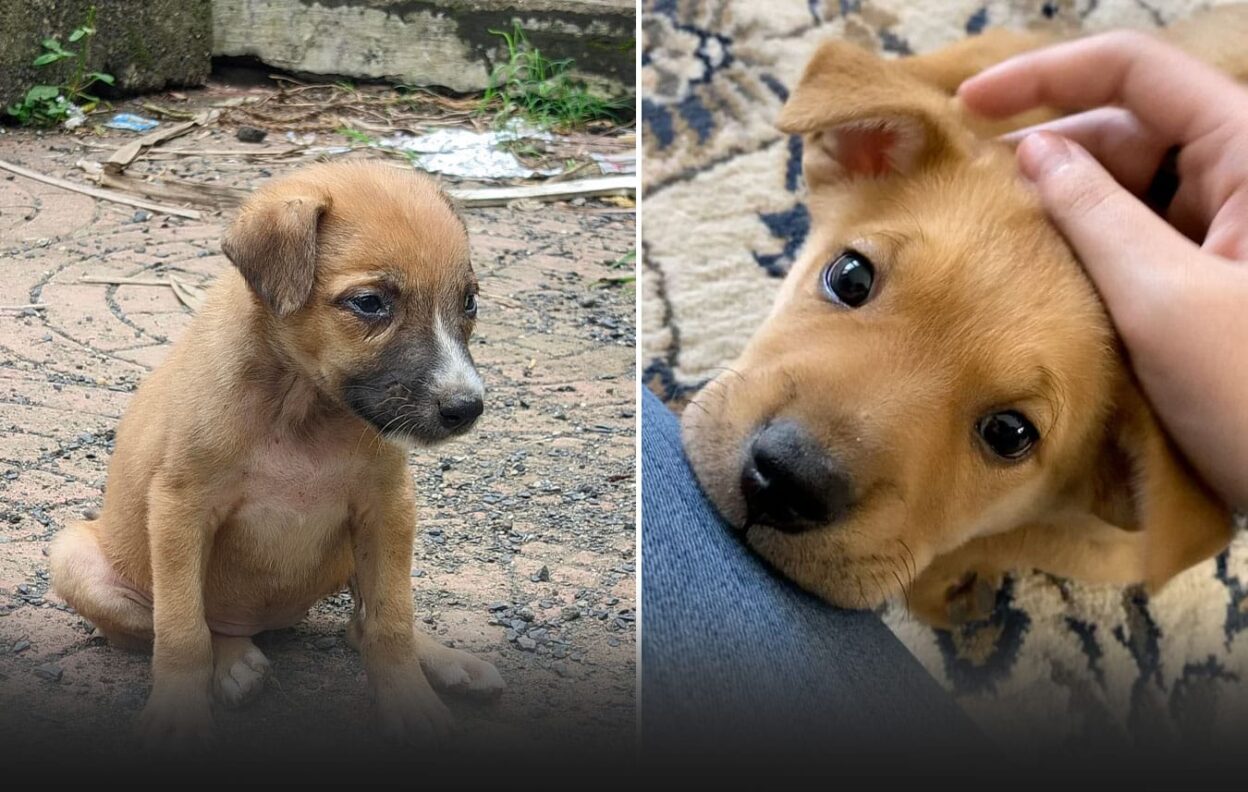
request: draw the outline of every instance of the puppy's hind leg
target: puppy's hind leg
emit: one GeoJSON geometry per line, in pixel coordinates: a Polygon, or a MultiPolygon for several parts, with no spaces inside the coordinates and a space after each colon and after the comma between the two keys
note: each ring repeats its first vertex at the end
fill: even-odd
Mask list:
{"type": "Polygon", "coordinates": [[[234,709],[250,702],[262,691],[271,666],[269,661],[249,637],[219,635],[214,633],[212,637],[214,663],[213,684],[214,695],[221,704],[234,709]]]}
{"type": "Polygon", "coordinates": [[[150,651],[153,638],[153,621],[151,604],[133,589],[125,585],[104,553],[98,538],[98,520],[72,523],[61,530],[52,543],[49,555],[53,589],[105,636],[109,642],[122,648],[138,651],[150,651]]]}

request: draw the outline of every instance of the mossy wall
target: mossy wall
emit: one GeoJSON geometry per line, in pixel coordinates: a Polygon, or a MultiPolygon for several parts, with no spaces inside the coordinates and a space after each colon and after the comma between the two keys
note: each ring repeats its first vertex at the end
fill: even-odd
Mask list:
{"type": "Polygon", "coordinates": [[[504,56],[502,39],[489,30],[511,31],[514,22],[521,26],[531,44],[549,58],[574,60],[576,75],[617,95],[633,93],[635,78],[635,6],[633,0],[214,0],[214,55],[249,56],[290,71],[384,80],[470,92],[486,89],[494,67],[504,56]]]}
{"type": "Polygon", "coordinates": [[[59,83],[72,64],[64,62],[41,68],[32,66],[43,38],[57,37],[72,51],[67,35],[84,22],[92,4],[98,9],[89,70],[114,74],[120,94],[202,84],[210,73],[212,56],[251,56],[273,67],[297,72],[445,87],[466,92],[486,89],[494,67],[505,57],[501,39],[488,31],[521,26],[531,43],[552,59],[573,59],[576,75],[614,95],[632,94],[635,76],[635,14],[632,0],[0,0],[0,109],[19,99],[31,85],[59,83]]]}
{"type": "Polygon", "coordinates": [[[117,90],[128,93],[157,90],[170,86],[200,85],[209,75],[212,39],[212,0],[0,0],[0,105],[5,107],[20,98],[31,85],[58,83],[72,66],[68,61],[36,68],[31,63],[42,52],[40,41],[45,38],[60,38],[62,45],[75,52],[81,43],[69,45],[68,34],[85,22],[90,7],[95,5],[97,34],[92,38],[89,70],[110,73],[117,78],[117,90]]]}

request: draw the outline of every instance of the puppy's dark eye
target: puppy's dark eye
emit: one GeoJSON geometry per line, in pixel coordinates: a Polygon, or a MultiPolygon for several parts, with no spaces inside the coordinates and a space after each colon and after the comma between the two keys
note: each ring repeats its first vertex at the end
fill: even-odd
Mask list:
{"type": "Polygon", "coordinates": [[[826,296],[833,301],[855,309],[864,304],[870,297],[875,277],[874,266],[868,258],[859,252],[850,249],[843,253],[823,269],[823,286],[826,296]]]}
{"type": "Polygon", "coordinates": [[[1017,460],[1028,454],[1039,439],[1039,433],[1031,422],[1018,411],[1007,410],[987,415],[977,423],[977,432],[991,451],[999,457],[1010,460],[1017,460]]]}
{"type": "Polygon", "coordinates": [[[465,314],[469,317],[475,317],[477,314],[477,296],[473,293],[469,293],[465,295],[463,309],[465,314]]]}
{"type": "Polygon", "coordinates": [[[346,304],[353,312],[365,318],[374,319],[383,318],[389,314],[389,309],[385,301],[378,294],[366,293],[347,298],[346,304]]]}

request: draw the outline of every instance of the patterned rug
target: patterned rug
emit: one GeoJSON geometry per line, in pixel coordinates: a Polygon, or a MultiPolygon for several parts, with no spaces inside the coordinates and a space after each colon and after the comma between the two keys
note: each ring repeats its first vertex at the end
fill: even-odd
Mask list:
{"type": "MultiPolygon", "coordinates": [[[[951,0],[937,4],[887,0],[775,0],[649,0],[643,3],[644,245],[642,348],[645,383],[676,409],[721,365],[735,357],[766,314],[780,277],[804,239],[810,221],[800,193],[801,140],[779,134],[771,124],[815,45],[828,36],[840,36],[889,54],[925,52],[992,26],[1043,28],[1067,32],[1162,25],[1211,4],[1178,0],[951,0]]],[[[1177,578],[1151,601],[1136,591],[1083,585],[1036,574],[1008,582],[989,621],[953,634],[926,629],[893,607],[883,615],[894,632],[986,732],[1011,744],[1041,751],[1094,734],[1138,745],[1164,743],[1178,728],[1204,730],[1232,718],[1248,697],[1248,539],[1241,532],[1231,550],[1177,578]]]]}

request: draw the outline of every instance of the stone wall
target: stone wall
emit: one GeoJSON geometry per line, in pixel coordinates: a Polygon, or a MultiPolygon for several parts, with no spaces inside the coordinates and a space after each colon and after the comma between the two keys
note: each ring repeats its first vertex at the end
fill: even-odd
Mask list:
{"type": "Polygon", "coordinates": [[[68,61],[37,68],[31,62],[43,51],[39,43],[45,38],[59,38],[64,48],[77,52],[79,44],[68,44],[68,35],[85,22],[89,8],[95,5],[97,34],[92,38],[89,70],[110,73],[116,77],[118,90],[129,93],[157,90],[169,86],[201,85],[209,74],[212,38],[212,0],[0,0],[0,111],[23,96],[31,85],[58,83],[72,66],[68,61]]]}
{"type": "Polygon", "coordinates": [[[40,40],[57,36],[69,50],[68,34],[85,21],[89,7],[97,7],[97,35],[93,38],[90,69],[115,75],[118,93],[135,93],[203,83],[211,70],[211,56],[245,56],[291,72],[449,88],[464,93],[486,89],[496,65],[506,59],[503,41],[490,30],[510,30],[518,22],[532,44],[548,58],[574,60],[576,76],[614,96],[629,95],[635,90],[635,14],[633,0],[0,0],[0,112],[36,83],[57,84],[71,66],[68,61],[41,68],[30,65],[41,52],[40,40]]]}
{"type": "Polygon", "coordinates": [[[575,60],[577,75],[618,95],[633,92],[635,69],[635,8],[633,0],[214,0],[213,50],[216,55],[251,56],[284,70],[445,87],[466,92],[485,89],[495,65],[503,56],[502,40],[489,30],[510,30],[517,21],[532,44],[550,58],[575,60]]]}

